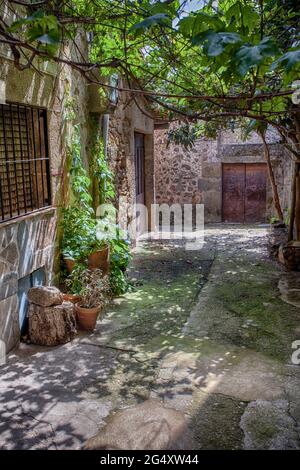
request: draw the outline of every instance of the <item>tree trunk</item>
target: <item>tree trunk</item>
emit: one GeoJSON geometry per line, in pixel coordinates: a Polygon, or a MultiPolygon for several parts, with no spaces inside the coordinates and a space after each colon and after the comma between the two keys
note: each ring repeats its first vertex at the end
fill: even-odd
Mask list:
{"type": "Polygon", "coordinates": [[[296,236],[296,240],[300,240],[300,178],[299,171],[297,172],[296,181],[296,195],[295,214],[295,220],[296,236]]]}
{"type": "Polygon", "coordinates": [[[299,113],[295,113],[293,123],[294,121],[294,134],[291,134],[290,138],[292,145],[296,148],[292,148],[292,152],[297,159],[295,163],[293,179],[292,186],[292,193],[290,214],[289,233],[288,239],[289,241],[293,240],[294,236],[294,226],[296,223],[296,239],[300,241],[300,187],[299,174],[300,152],[300,118],[299,113]]]}
{"type": "Polygon", "coordinates": [[[261,137],[263,143],[264,149],[264,155],[267,163],[270,182],[271,183],[273,198],[275,208],[279,221],[283,221],[283,214],[281,206],[276,183],[272,166],[271,161],[269,147],[267,143],[265,138],[265,134],[262,132],[258,132],[261,137]]]}
{"type": "Polygon", "coordinates": [[[74,305],[70,302],[64,302],[60,305],[45,307],[30,303],[28,313],[29,321],[29,338],[32,343],[45,346],[53,346],[66,343],[72,340],[76,334],[76,322],[74,310],[74,305]]]}
{"type": "Polygon", "coordinates": [[[294,236],[294,229],[295,215],[296,199],[296,195],[297,191],[296,184],[298,172],[298,164],[296,163],[295,165],[293,178],[292,187],[291,207],[290,212],[289,230],[288,235],[288,241],[289,241],[293,240],[294,236]]]}

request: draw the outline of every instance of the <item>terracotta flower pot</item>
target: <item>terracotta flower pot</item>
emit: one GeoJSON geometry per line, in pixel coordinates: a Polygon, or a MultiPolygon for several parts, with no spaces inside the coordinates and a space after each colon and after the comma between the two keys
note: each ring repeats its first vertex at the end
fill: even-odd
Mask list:
{"type": "Polygon", "coordinates": [[[82,300],[81,296],[73,294],[64,293],[63,296],[63,300],[66,301],[71,302],[75,304],[81,301],[82,300]]]}
{"type": "Polygon", "coordinates": [[[108,274],[109,266],[109,246],[106,246],[106,247],[100,250],[98,250],[90,254],[88,258],[88,265],[89,269],[101,269],[104,275],[108,274]]]}
{"type": "Polygon", "coordinates": [[[93,331],[96,325],[97,318],[100,312],[101,308],[100,306],[92,308],[87,308],[81,307],[77,302],[75,305],[75,310],[79,326],[84,330],[89,331],[93,331]]]}
{"type": "Polygon", "coordinates": [[[71,273],[75,266],[75,260],[69,259],[64,258],[64,260],[68,273],[71,273]]]}

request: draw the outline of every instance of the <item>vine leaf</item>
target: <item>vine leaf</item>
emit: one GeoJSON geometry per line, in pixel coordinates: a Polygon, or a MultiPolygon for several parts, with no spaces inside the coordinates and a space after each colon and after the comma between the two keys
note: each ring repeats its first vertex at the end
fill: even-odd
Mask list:
{"type": "Polygon", "coordinates": [[[165,13],[158,13],[156,14],[146,18],[142,21],[133,25],[129,28],[129,33],[134,33],[138,34],[141,33],[150,28],[157,25],[165,25],[170,23],[170,19],[168,15],[165,13]]]}
{"type": "Polygon", "coordinates": [[[287,52],[280,57],[272,64],[271,69],[273,70],[277,68],[279,66],[284,66],[287,72],[289,72],[300,64],[300,49],[299,49],[287,52]]]}
{"type": "Polygon", "coordinates": [[[214,57],[218,56],[224,52],[226,46],[238,43],[238,42],[242,42],[242,38],[238,33],[228,32],[215,32],[210,30],[206,32],[201,34],[200,34],[193,38],[192,43],[196,45],[204,43],[204,47],[203,49],[206,54],[210,57],[214,57]]]}
{"type": "Polygon", "coordinates": [[[234,60],[236,62],[238,71],[241,76],[245,75],[252,67],[260,65],[266,57],[271,57],[277,55],[279,51],[277,46],[274,42],[270,37],[265,37],[259,44],[255,45],[244,45],[237,51],[235,55],[234,60]]]}

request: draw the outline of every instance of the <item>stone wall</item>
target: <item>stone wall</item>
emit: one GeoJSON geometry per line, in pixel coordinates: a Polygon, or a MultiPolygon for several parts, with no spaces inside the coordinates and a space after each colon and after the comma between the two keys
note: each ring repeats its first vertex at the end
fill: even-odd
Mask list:
{"type": "MultiPolygon", "coordinates": [[[[21,295],[20,288],[23,279],[26,279],[29,275],[42,268],[45,276],[45,283],[50,284],[52,280],[54,253],[54,243],[56,228],[56,219],[54,209],[48,209],[39,214],[18,218],[13,224],[9,223],[5,223],[0,226],[0,277],[1,281],[0,288],[0,327],[1,339],[5,342],[7,352],[15,345],[19,338],[20,334],[19,309],[19,303],[21,295]]],[[[27,284],[30,285],[30,279],[27,284]]]]}
{"type": "MultiPolygon", "coordinates": [[[[156,201],[159,205],[163,203],[196,204],[203,203],[205,212],[205,222],[222,222],[222,163],[265,163],[263,149],[258,136],[254,133],[246,142],[242,141],[239,132],[221,132],[216,140],[212,140],[205,138],[198,139],[191,150],[186,150],[182,147],[174,144],[167,145],[167,130],[157,129],[155,133],[155,177],[156,201]]],[[[276,134],[269,132],[267,138],[270,148],[272,163],[282,206],[286,215],[290,204],[290,191],[292,167],[290,158],[284,148],[279,142],[276,134]]],[[[275,215],[270,184],[268,182],[267,191],[267,219],[275,215]]]]}
{"type": "Polygon", "coordinates": [[[135,184],[135,171],[134,156],[135,152],[134,143],[134,133],[137,132],[144,134],[145,153],[145,196],[149,217],[149,227],[150,225],[151,205],[154,201],[154,178],[153,135],[154,129],[153,119],[145,114],[140,109],[145,108],[145,103],[139,98],[139,108],[135,103],[127,94],[123,93],[119,96],[119,101],[114,113],[110,116],[108,146],[108,157],[110,166],[116,177],[116,207],[120,208],[119,215],[119,222],[124,228],[130,223],[135,216],[134,212],[135,196],[136,191],[135,184]],[[120,205],[121,200],[129,206],[126,212],[120,205]]]}
{"type": "MultiPolygon", "coordinates": [[[[89,87],[83,80],[79,73],[66,66],[55,65],[36,60],[33,67],[19,72],[15,67],[9,49],[2,46],[0,50],[0,80],[5,83],[6,101],[47,108],[48,132],[52,202],[51,208],[43,209],[0,224],[0,340],[4,341],[7,352],[20,340],[20,324],[19,317],[24,290],[31,286],[25,280],[39,270],[44,272],[43,282],[47,284],[55,282],[55,274],[58,270],[60,262],[58,227],[60,208],[66,206],[69,196],[68,146],[73,125],[79,123],[81,132],[82,156],[83,162],[88,166],[90,149],[91,119],[89,104],[93,100],[93,113],[100,116],[103,111],[103,102],[99,105],[95,99],[91,99],[90,95],[95,95],[95,86],[89,87]],[[70,118],[70,102],[74,116],[70,118]]],[[[78,42],[83,53],[87,53],[87,44],[85,34],[78,32],[78,42]]],[[[66,46],[65,54],[76,59],[79,52],[66,46]]]]}

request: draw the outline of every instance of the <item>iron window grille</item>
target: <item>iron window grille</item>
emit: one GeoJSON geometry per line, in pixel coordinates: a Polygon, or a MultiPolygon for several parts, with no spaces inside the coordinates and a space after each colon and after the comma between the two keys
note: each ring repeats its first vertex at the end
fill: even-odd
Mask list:
{"type": "Polygon", "coordinates": [[[0,105],[0,223],[51,205],[50,172],[48,145],[46,110],[25,105],[9,103],[0,105]]]}

